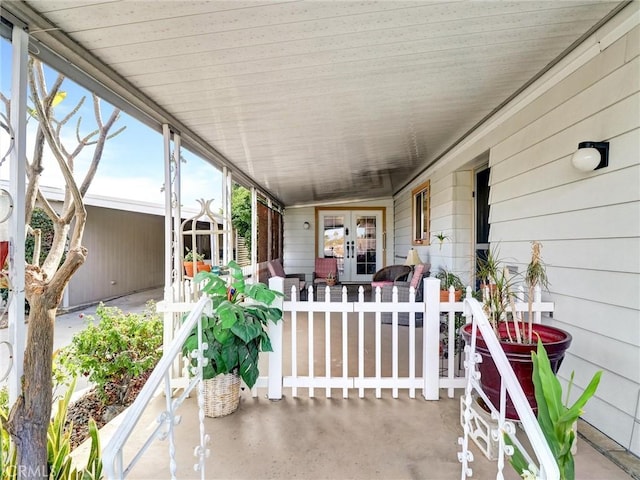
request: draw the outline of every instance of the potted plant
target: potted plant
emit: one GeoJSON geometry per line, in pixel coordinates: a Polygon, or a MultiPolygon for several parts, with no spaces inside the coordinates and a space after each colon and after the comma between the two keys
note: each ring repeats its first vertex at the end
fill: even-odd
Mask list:
{"type": "Polygon", "coordinates": [[[204,259],[204,255],[192,250],[187,249],[187,253],[184,258],[183,263],[185,270],[185,274],[189,277],[193,277],[195,272],[205,271],[209,271],[212,266],[205,264],[204,259]]]}
{"type": "MultiPolygon", "coordinates": [[[[548,284],[545,266],[540,257],[540,242],[532,242],[532,256],[526,271],[533,273],[524,275],[524,282],[528,288],[535,281],[534,287],[529,288],[529,331],[519,313],[515,311],[516,292],[515,294],[516,276],[512,276],[494,252],[489,252],[486,260],[482,262],[478,271],[482,279],[483,301],[483,308],[490,322],[534,412],[538,412],[532,379],[533,367],[530,354],[535,348],[535,342],[539,337],[547,351],[554,374],[558,371],[573,337],[568,332],[548,325],[533,324],[531,308],[535,285],[546,286],[548,284]]],[[[482,388],[494,405],[499,405],[501,379],[486,345],[481,336],[476,338],[476,350],[484,359],[478,366],[481,376],[482,388]]],[[[506,417],[517,420],[518,416],[511,400],[507,397],[506,417]]],[[[470,343],[472,325],[468,324],[462,328],[461,333],[466,343],[470,343]]]]}
{"type": "MultiPolygon", "coordinates": [[[[259,353],[272,351],[270,339],[266,328],[269,321],[276,323],[282,319],[282,310],[271,305],[280,293],[269,289],[264,283],[245,284],[242,270],[236,262],[230,262],[227,267],[230,279],[227,280],[212,272],[199,272],[193,280],[201,284],[201,291],[212,299],[213,312],[211,316],[203,316],[201,320],[203,339],[208,348],[203,352],[206,362],[203,372],[205,391],[205,415],[213,417],[225,415],[234,412],[239,402],[239,390],[240,378],[251,389],[259,376],[258,363],[259,353]]],[[[185,342],[182,352],[189,358],[193,358],[190,353],[198,349],[197,327],[185,342]]],[[[192,359],[192,365],[197,361],[192,359]]]]}
{"type": "MultiPolygon", "coordinates": [[[[554,372],[542,342],[538,339],[537,348],[537,353],[532,351],[533,372],[532,379],[535,386],[535,395],[538,407],[537,420],[559,467],[560,480],[575,480],[575,472],[573,454],[573,447],[576,437],[576,423],[589,399],[594,395],[600,381],[602,371],[596,372],[588,385],[581,395],[572,406],[568,407],[569,396],[573,383],[574,371],[571,375],[565,399],[562,398],[562,387],[554,372]]],[[[533,466],[529,464],[524,456],[505,434],[505,442],[514,446],[514,452],[509,461],[514,468],[522,478],[537,478],[538,473],[533,466]]]]}
{"type": "Polygon", "coordinates": [[[441,267],[435,277],[440,280],[440,302],[449,302],[449,291],[450,287],[453,287],[455,292],[455,302],[460,301],[462,297],[462,293],[464,289],[464,285],[459,276],[449,271],[445,267],[441,267]]]}
{"type": "Polygon", "coordinates": [[[329,286],[335,286],[336,282],[336,276],[335,272],[329,272],[326,277],[326,284],[329,286]]]}

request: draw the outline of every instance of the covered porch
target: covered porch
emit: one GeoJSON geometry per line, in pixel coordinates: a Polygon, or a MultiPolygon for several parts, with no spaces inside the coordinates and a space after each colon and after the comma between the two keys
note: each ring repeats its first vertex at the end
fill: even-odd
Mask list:
{"type": "MultiPolygon", "coordinates": [[[[290,388],[284,388],[282,400],[268,400],[265,387],[254,393],[245,388],[242,392],[239,408],[232,414],[217,418],[204,418],[204,429],[210,437],[210,454],[205,461],[206,479],[290,479],[294,478],[379,479],[460,479],[461,467],[456,454],[461,450],[457,440],[462,434],[460,419],[460,388],[451,399],[442,389],[439,401],[427,401],[420,394],[410,399],[408,390],[401,389],[393,399],[390,389],[383,389],[381,398],[376,398],[375,389],[366,389],[364,398],[359,398],[356,390],[351,391],[348,399],[342,398],[342,389],[332,389],[330,398],[326,397],[325,390],[316,388],[314,397],[310,397],[307,389],[299,388],[295,397],[290,388]]],[[[201,440],[197,399],[194,393],[178,411],[182,421],[175,427],[175,454],[177,478],[202,478],[192,467],[198,462],[193,452],[201,440]]],[[[632,477],[590,444],[598,432],[582,421],[579,428],[576,478],[587,480],[624,480],[632,477]]],[[[169,441],[155,440],[126,478],[143,479],[171,478],[169,441]]],[[[166,399],[159,391],[139,421],[125,449],[124,462],[129,462],[154,429],[166,408],[166,399]]],[[[496,460],[489,461],[475,444],[471,446],[474,454],[473,478],[496,478],[496,460]]],[[[318,334],[314,347],[318,376],[323,375],[325,340],[318,334]]],[[[101,430],[103,446],[108,443],[114,430],[125,420],[123,414],[101,430]]],[[[383,354],[383,376],[391,376],[391,352],[389,347],[383,354]]],[[[285,342],[283,352],[285,374],[291,372],[290,342],[285,342]]],[[[383,345],[391,345],[392,325],[383,325],[383,345]]],[[[284,336],[290,339],[291,315],[285,313],[284,336]]],[[[73,454],[79,459],[88,453],[88,445],[84,444],[73,454]]],[[[507,479],[519,478],[508,465],[504,472],[507,479]]],[[[407,351],[400,351],[400,364],[408,365],[407,351]]],[[[331,367],[338,373],[341,369],[340,361],[334,357],[331,367]]],[[[308,333],[303,324],[299,324],[299,335],[306,338],[308,333]]],[[[373,369],[373,356],[367,356],[367,369],[373,369]]],[[[356,362],[348,367],[353,372],[358,371],[356,362]]],[[[266,357],[260,371],[267,372],[266,357]]],[[[339,343],[340,335],[337,331],[333,342],[339,343]]],[[[301,353],[299,360],[304,363],[306,355],[301,353]]],[[[358,322],[354,315],[348,321],[358,322]]]]}
{"type": "MultiPolygon", "coordinates": [[[[224,172],[224,229],[229,231],[229,193],[234,180],[252,189],[254,240],[263,221],[269,234],[263,254],[254,241],[249,274],[260,280],[265,261],[280,257],[287,271],[303,272],[309,280],[332,211],[375,210],[380,217],[375,260],[382,265],[403,263],[410,248],[418,249],[424,261],[456,271],[472,284],[477,253],[502,242],[506,257],[522,259],[532,239],[542,239],[548,247],[552,290],[546,295],[559,306],[550,322],[570,330],[577,338],[560,377],[566,383],[569,370],[578,370],[578,389],[594,369],[605,369],[607,386],[599,391],[587,418],[631,452],[640,453],[638,303],[639,269],[629,258],[637,258],[638,222],[638,4],[634,2],[585,2],[567,7],[549,2],[496,4],[457,23],[466,3],[430,2],[350,2],[336,14],[326,2],[258,3],[225,11],[224,2],[193,2],[188,12],[161,10],[137,1],[129,19],[110,3],[7,2],[16,50],[20,49],[24,66],[30,41],[47,58],[61,57],[69,75],[95,87],[108,100],[128,108],[164,134],[167,224],[164,266],[167,301],[182,300],[172,295],[182,252],[170,223],[180,218],[180,183],[170,184],[181,146],[191,149],[224,172]],[[612,141],[612,162],[607,169],[584,173],[571,168],[571,154],[584,139],[612,141]],[[291,38],[279,22],[289,14],[299,38],[291,38]],[[202,36],[205,50],[197,53],[184,32],[202,36]],[[264,38],[287,47],[279,54],[263,45],[264,38]],[[526,30],[529,48],[511,50],[526,30]],[[451,25],[461,28],[466,41],[457,44],[451,25]],[[363,32],[352,32],[350,19],[362,19],[363,32]],[[431,235],[446,233],[450,241],[437,245],[431,235]],[[447,39],[432,46],[432,33],[447,39]],[[237,32],[258,31],[249,40],[237,32]],[[197,26],[175,21],[184,15],[197,26]],[[478,195],[478,181],[484,180],[483,196],[478,195]],[[259,218],[258,204],[270,212],[259,218]],[[208,31],[221,18],[220,31],[208,31]],[[176,38],[164,38],[165,26],[176,38]],[[223,25],[242,26],[226,32],[223,25]],[[270,63],[262,63],[266,47],[270,63]],[[407,24],[417,20],[406,37],[407,24]]],[[[445,398],[433,403],[419,399],[363,398],[291,398],[285,390],[285,399],[275,403],[245,394],[240,411],[226,419],[206,420],[212,439],[223,438],[228,445],[213,447],[211,476],[228,457],[233,467],[220,476],[241,476],[255,464],[263,469],[246,477],[334,477],[332,468],[351,468],[348,459],[356,458],[353,477],[431,477],[430,472],[439,472],[428,450],[445,463],[442,477],[458,476],[456,402],[445,398]],[[235,456],[255,447],[267,463],[235,456]],[[347,455],[353,443],[362,456],[347,455]],[[316,450],[326,434],[326,450],[316,450]]],[[[192,398],[186,401],[179,443],[197,431],[187,428],[197,417],[192,398]]],[[[618,478],[587,463],[579,478],[618,478]]],[[[180,472],[191,456],[192,446],[180,454],[180,472]]],[[[24,339],[21,332],[12,332],[18,356],[24,339]]],[[[224,261],[231,258],[231,240],[224,237],[224,261]]],[[[20,364],[11,376],[15,392],[19,388],[20,364]]],[[[14,196],[24,191],[24,183],[13,182],[14,196]]],[[[12,233],[24,226],[12,218],[12,233]]]]}

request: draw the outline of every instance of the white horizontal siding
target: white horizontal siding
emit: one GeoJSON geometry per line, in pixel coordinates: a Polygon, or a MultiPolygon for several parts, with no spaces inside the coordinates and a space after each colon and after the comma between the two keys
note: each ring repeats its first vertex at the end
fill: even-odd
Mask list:
{"type": "Polygon", "coordinates": [[[532,239],[543,241],[543,255],[548,267],[550,299],[558,302],[553,323],[572,332],[573,342],[561,374],[566,380],[569,370],[576,370],[577,395],[596,369],[603,369],[604,377],[600,390],[589,405],[585,419],[623,445],[632,447],[632,433],[637,420],[637,403],[640,386],[640,337],[637,324],[640,317],[640,162],[640,62],[637,55],[628,60],[627,38],[613,44],[612,51],[597,57],[519,114],[521,121],[529,116],[529,123],[491,148],[490,238],[492,242],[501,242],[501,254],[527,261],[523,246],[532,239]],[[585,174],[572,169],[570,157],[580,140],[610,141],[610,159],[608,168],[585,174]],[[555,100],[550,109],[546,104],[549,99],[555,100]]]}
{"type": "MultiPolygon", "coordinates": [[[[284,260],[283,265],[286,273],[304,273],[310,282],[315,266],[316,250],[316,234],[319,227],[316,223],[316,207],[297,207],[286,209],[283,219],[284,223],[283,245],[284,249],[284,260]],[[304,222],[309,222],[310,226],[308,230],[304,230],[304,222]]],[[[392,261],[394,249],[394,231],[393,200],[389,198],[368,202],[357,202],[350,204],[331,205],[326,207],[327,211],[337,206],[351,208],[355,210],[361,207],[375,207],[386,211],[386,240],[387,252],[386,261],[388,265],[392,261]]]]}
{"type": "MultiPolygon", "coordinates": [[[[397,234],[410,225],[410,189],[427,179],[431,180],[432,233],[450,228],[455,237],[442,256],[431,247],[431,255],[437,264],[449,255],[462,255],[468,241],[469,265],[473,256],[473,215],[465,217],[465,193],[454,172],[462,174],[473,169],[483,151],[490,150],[490,240],[494,246],[499,244],[501,258],[522,272],[528,260],[531,240],[541,240],[551,287],[542,297],[557,304],[551,323],[572,332],[574,340],[560,374],[566,381],[571,370],[576,370],[575,398],[597,369],[604,370],[602,386],[588,406],[583,418],[640,456],[640,297],[640,96],[640,29],[635,5],[602,29],[594,38],[604,39],[614,26],[624,24],[624,18],[634,18],[635,26],[598,54],[574,68],[569,62],[578,62],[579,53],[554,67],[525,93],[496,115],[501,121],[490,121],[408,186],[396,195],[396,208],[408,206],[407,211],[396,210],[397,234]],[[610,141],[610,167],[589,173],[578,172],[571,166],[571,157],[579,141],[610,141]]],[[[585,42],[576,52],[587,52],[590,48],[585,42]]]]}

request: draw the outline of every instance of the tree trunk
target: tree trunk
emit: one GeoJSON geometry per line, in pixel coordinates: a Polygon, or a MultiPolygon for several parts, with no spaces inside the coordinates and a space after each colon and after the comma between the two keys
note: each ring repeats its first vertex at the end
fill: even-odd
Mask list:
{"type": "Polygon", "coordinates": [[[56,312],[64,290],[75,272],[85,262],[87,251],[82,246],[70,249],[64,262],[52,277],[48,277],[44,270],[37,266],[27,265],[25,272],[25,295],[29,302],[30,308],[27,339],[24,357],[24,369],[22,379],[22,392],[10,412],[6,427],[17,447],[18,479],[48,480],[49,476],[48,468],[47,435],[52,409],[52,362],[54,331],[56,312]]]}
{"type": "Polygon", "coordinates": [[[30,302],[30,310],[24,362],[24,374],[22,378],[22,393],[18,398],[9,416],[7,428],[17,447],[19,469],[18,473],[19,479],[48,479],[47,446],[47,431],[50,421],[52,405],[52,360],[55,316],[57,305],[57,298],[51,298],[45,290],[41,295],[33,296],[30,302]]]}

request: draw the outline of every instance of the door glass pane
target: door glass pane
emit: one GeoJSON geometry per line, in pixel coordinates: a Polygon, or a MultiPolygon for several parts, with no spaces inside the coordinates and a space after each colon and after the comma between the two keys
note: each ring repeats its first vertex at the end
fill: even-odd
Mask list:
{"type": "Polygon", "coordinates": [[[338,259],[338,269],[339,277],[344,274],[344,247],[345,235],[344,216],[324,216],[323,247],[324,257],[327,258],[334,257],[338,259]]]}
{"type": "Polygon", "coordinates": [[[359,275],[367,275],[375,273],[377,256],[376,253],[376,216],[366,216],[362,215],[356,217],[356,273],[359,275]]]}

